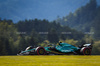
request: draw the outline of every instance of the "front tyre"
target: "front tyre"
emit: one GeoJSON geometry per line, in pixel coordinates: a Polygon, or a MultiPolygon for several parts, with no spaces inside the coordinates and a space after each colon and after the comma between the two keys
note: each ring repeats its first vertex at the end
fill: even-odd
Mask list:
{"type": "Polygon", "coordinates": [[[37,47],[36,50],[35,50],[37,55],[45,55],[46,53],[45,49],[42,47],[37,47]]]}
{"type": "Polygon", "coordinates": [[[91,55],[91,49],[87,47],[83,47],[80,51],[81,54],[84,55],[91,55]]]}

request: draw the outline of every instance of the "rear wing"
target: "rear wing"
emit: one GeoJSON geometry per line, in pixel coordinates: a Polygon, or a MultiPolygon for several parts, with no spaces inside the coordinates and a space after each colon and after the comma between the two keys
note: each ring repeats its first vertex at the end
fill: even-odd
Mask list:
{"type": "Polygon", "coordinates": [[[92,44],[84,44],[83,47],[87,47],[91,49],[92,49],[93,45],[92,47],[92,44]]]}
{"type": "Polygon", "coordinates": [[[88,47],[88,48],[92,49],[93,45],[92,47],[92,44],[85,44],[77,46],[80,48],[84,47],[88,47]]]}

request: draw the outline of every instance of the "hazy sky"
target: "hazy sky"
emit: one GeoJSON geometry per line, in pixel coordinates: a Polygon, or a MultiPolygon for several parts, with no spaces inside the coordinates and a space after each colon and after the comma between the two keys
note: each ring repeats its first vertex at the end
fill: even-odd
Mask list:
{"type": "MultiPolygon", "coordinates": [[[[18,20],[31,19],[36,19],[34,18],[43,19],[49,19],[47,20],[51,21],[57,18],[57,16],[58,16],[62,17],[67,15],[69,12],[73,12],[78,8],[85,5],[85,4],[89,2],[89,0],[0,0],[0,16],[3,20],[4,18],[8,19],[11,19],[15,22],[20,21],[18,20]]],[[[97,0],[97,2],[100,6],[100,0],[97,0]]]]}

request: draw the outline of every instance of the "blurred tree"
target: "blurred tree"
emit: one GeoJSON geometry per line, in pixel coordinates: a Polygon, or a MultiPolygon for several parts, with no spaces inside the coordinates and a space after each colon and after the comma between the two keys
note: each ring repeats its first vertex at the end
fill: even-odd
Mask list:
{"type": "MultiPolygon", "coordinates": [[[[0,23],[0,31],[1,43],[0,44],[3,44],[3,47],[0,47],[0,48],[5,49],[5,53],[8,54],[13,54],[13,51],[12,51],[14,47],[14,41],[18,40],[17,39],[16,37],[18,36],[16,34],[17,30],[14,25],[15,24],[8,22],[10,23],[8,23],[4,21],[3,21],[1,22],[0,23]]],[[[6,19],[6,21],[7,21],[7,20],[6,19]]],[[[8,21],[9,21],[9,20],[8,19],[8,21]]],[[[4,51],[3,50],[3,52],[4,52],[4,51]]],[[[3,53],[2,52],[2,54],[3,54],[3,53]]]]}
{"type": "Polygon", "coordinates": [[[47,36],[49,41],[52,43],[57,43],[59,40],[56,30],[53,28],[49,30],[48,36],[47,36]]]}
{"type": "Polygon", "coordinates": [[[62,40],[66,40],[66,36],[63,34],[61,34],[60,39],[62,40]]]}
{"type": "Polygon", "coordinates": [[[8,53],[6,49],[5,38],[0,36],[0,55],[7,55],[8,53]]]}
{"type": "Polygon", "coordinates": [[[96,41],[95,44],[93,44],[92,54],[95,55],[100,55],[100,41],[96,41]]]}
{"type": "Polygon", "coordinates": [[[23,50],[24,49],[27,47],[27,44],[24,36],[20,36],[19,43],[19,47],[18,45],[19,50],[23,50]]]}

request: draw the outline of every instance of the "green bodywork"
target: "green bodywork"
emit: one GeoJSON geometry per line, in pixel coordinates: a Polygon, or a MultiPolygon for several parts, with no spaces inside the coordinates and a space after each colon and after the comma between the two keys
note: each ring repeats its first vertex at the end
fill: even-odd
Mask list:
{"type": "MultiPolygon", "coordinates": [[[[72,52],[79,50],[80,48],[74,46],[66,43],[60,43],[60,44],[55,46],[55,48],[57,51],[65,53],[72,52]]],[[[44,47],[46,51],[51,51],[50,48],[51,47],[44,47]]]]}
{"type": "MultiPolygon", "coordinates": [[[[68,53],[76,51],[80,49],[80,48],[74,46],[66,43],[58,43],[60,44],[55,46],[49,47],[51,46],[45,47],[44,48],[46,52],[54,52],[55,54],[55,52],[59,54],[60,53],[68,53]],[[54,49],[51,49],[52,48],[54,49]]],[[[25,53],[27,54],[29,52],[33,52],[37,49],[35,48],[31,49],[29,49],[21,52],[22,54],[25,53]]]]}
{"type": "Polygon", "coordinates": [[[81,46],[83,47],[76,47],[67,43],[58,43],[60,44],[56,45],[51,44],[46,47],[38,47],[34,48],[31,46],[27,47],[25,51],[22,51],[17,54],[18,55],[46,55],[44,54],[49,55],[51,54],[52,56],[52,54],[57,55],[62,55],[69,54],[73,54],[86,55],[90,55],[91,53],[92,45],[90,44],[85,44],[81,46]],[[88,52],[89,53],[86,52],[87,50],[88,52]]]}

